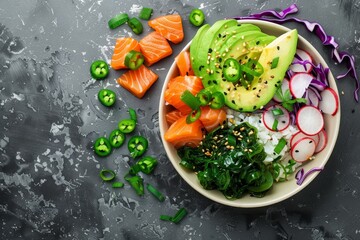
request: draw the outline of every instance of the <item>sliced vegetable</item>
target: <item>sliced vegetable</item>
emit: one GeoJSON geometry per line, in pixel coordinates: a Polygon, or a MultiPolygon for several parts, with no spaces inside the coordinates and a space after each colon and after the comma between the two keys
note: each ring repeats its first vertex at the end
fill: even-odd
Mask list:
{"type": "Polygon", "coordinates": [[[111,170],[105,169],[103,170],[101,170],[100,173],[100,177],[101,177],[103,181],[109,181],[113,180],[116,176],[115,172],[111,170]]]}
{"type": "Polygon", "coordinates": [[[132,136],[129,140],[128,145],[128,149],[130,153],[133,158],[139,157],[144,154],[148,147],[148,143],[147,139],[141,136],[132,136]]]}
{"type": "Polygon", "coordinates": [[[274,151],[275,153],[280,154],[282,150],[283,150],[287,143],[285,139],[283,138],[281,138],[276,146],[275,145],[274,151]]]}
{"type": "Polygon", "coordinates": [[[193,109],[191,113],[187,115],[186,122],[188,124],[192,123],[199,119],[201,115],[201,109],[199,108],[200,109],[194,110],[193,109]]]}
{"type": "Polygon", "coordinates": [[[271,69],[272,69],[276,68],[279,62],[279,57],[277,57],[273,59],[271,63],[271,69]]]}
{"type": "Polygon", "coordinates": [[[324,127],[324,121],[323,114],[316,108],[312,106],[303,106],[298,112],[296,116],[296,123],[299,129],[304,133],[311,136],[314,135],[318,134],[324,127]]]}
{"type": "Polygon", "coordinates": [[[210,108],[215,109],[219,109],[223,107],[225,103],[225,98],[223,94],[224,93],[222,93],[218,91],[219,92],[215,92],[212,94],[211,101],[209,103],[210,108]]]}
{"type": "Polygon", "coordinates": [[[111,153],[112,149],[111,145],[108,139],[104,137],[99,137],[95,142],[93,147],[94,151],[98,156],[103,157],[107,156],[111,153]]]}
{"type": "Polygon", "coordinates": [[[275,116],[279,116],[284,114],[284,113],[281,108],[275,108],[271,109],[272,114],[275,116]]]}
{"type": "Polygon", "coordinates": [[[113,188],[123,188],[124,187],[124,183],[122,182],[114,182],[112,185],[113,188]]]}
{"type": "Polygon", "coordinates": [[[131,28],[134,33],[138,35],[142,33],[143,31],[143,26],[141,22],[135,17],[134,17],[128,20],[128,26],[131,28]]]}
{"type": "Polygon", "coordinates": [[[202,10],[198,9],[194,9],[190,12],[189,19],[190,23],[197,27],[201,26],[204,22],[205,20],[205,16],[202,10]]]}
{"type": "Polygon", "coordinates": [[[134,131],[136,126],[136,122],[132,119],[125,119],[121,120],[118,124],[118,127],[121,132],[124,133],[130,133],[134,131]]]}
{"type": "Polygon", "coordinates": [[[196,97],[198,98],[200,102],[200,106],[204,106],[208,105],[211,100],[212,95],[210,91],[206,89],[202,89],[201,91],[197,93],[196,97]]]}
{"type": "Polygon", "coordinates": [[[236,59],[232,58],[227,58],[223,65],[223,73],[226,80],[232,82],[237,82],[240,78],[242,74],[242,72],[240,64],[236,59]]]}
{"type": "Polygon", "coordinates": [[[195,110],[199,109],[201,104],[199,99],[194,96],[189,90],[185,90],[182,94],[180,98],[181,100],[182,101],[193,110],[195,110]]]}
{"type": "Polygon", "coordinates": [[[297,48],[296,53],[294,60],[292,64],[289,68],[290,69],[295,73],[302,72],[310,73],[313,67],[312,66],[312,61],[313,63],[312,57],[308,53],[303,50],[297,48]],[[303,62],[300,62],[301,61],[303,62]]]}
{"type": "Polygon", "coordinates": [[[147,184],[146,187],[149,192],[161,202],[163,202],[165,200],[165,196],[154,187],[150,184],[147,184]]]}
{"type": "Polygon", "coordinates": [[[94,79],[99,80],[104,79],[109,73],[109,69],[108,65],[105,61],[101,60],[96,60],[91,64],[90,71],[91,75],[94,79]]]}
{"type": "Polygon", "coordinates": [[[109,20],[108,23],[108,25],[110,29],[114,29],[126,23],[129,19],[128,14],[124,13],[117,15],[109,20]]]}
{"type": "Polygon", "coordinates": [[[315,172],[319,171],[319,172],[323,170],[323,168],[321,167],[317,167],[310,169],[308,172],[304,173],[304,169],[302,168],[296,173],[295,177],[297,180],[297,185],[302,185],[302,184],[308,176],[315,172]]]}
{"type": "Polygon", "coordinates": [[[139,172],[140,171],[146,174],[150,174],[155,168],[158,162],[157,161],[155,158],[148,156],[146,156],[139,160],[135,165],[131,167],[130,173],[133,174],[135,174],[139,172]]]}
{"type": "Polygon", "coordinates": [[[166,221],[170,221],[176,224],[177,223],[179,223],[187,214],[187,212],[185,208],[182,208],[178,210],[177,213],[173,216],[164,215],[160,215],[160,219],[166,221]]]}
{"type": "Polygon", "coordinates": [[[320,152],[326,147],[327,143],[327,134],[325,130],[323,129],[318,135],[319,140],[316,148],[315,153],[319,153],[320,152]]]}
{"type": "Polygon", "coordinates": [[[290,124],[290,115],[288,111],[283,107],[279,105],[275,105],[268,108],[263,112],[262,117],[263,122],[266,128],[273,131],[282,131],[286,129],[290,124]],[[280,112],[280,110],[283,114],[274,115],[273,110],[275,110],[275,112],[280,112]]]}
{"type": "Polygon", "coordinates": [[[339,106],[339,98],[337,93],[331,88],[326,88],[325,90],[320,93],[321,97],[321,101],[319,103],[319,108],[323,113],[333,115],[333,116],[337,113],[339,106]]]}
{"type": "Polygon", "coordinates": [[[143,7],[139,14],[139,18],[144,20],[148,20],[150,19],[153,12],[153,9],[151,8],[143,7]]]}
{"type": "Polygon", "coordinates": [[[281,102],[292,99],[291,98],[291,96],[289,88],[289,80],[285,78],[286,79],[283,79],[281,87],[278,88],[273,98],[274,101],[279,102],[281,102]]]}
{"type": "Polygon", "coordinates": [[[139,196],[145,195],[144,194],[144,190],[143,179],[139,176],[138,175],[134,176],[126,175],[124,178],[132,187],[139,196]]]}
{"type": "Polygon", "coordinates": [[[132,50],[126,54],[125,59],[125,66],[130,69],[132,70],[136,70],[143,64],[144,60],[144,56],[140,52],[133,50],[132,50]]]}
{"type": "Polygon", "coordinates": [[[129,110],[130,119],[135,120],[133,121],[137,122],[137,115],[135,110],[131,108],[129,108],[128,112],[129,110]]]}
{"type": "Polygon", "coordinates": [[[135,70],[128,71],[124,74],[118,78],[117,82],[124,88],[126,89],[130,92],[135,96],[141,99],[150,88],[157,80],[158,79],[158,75],[153,72],[149,69],[143,65],[141,65],[139,69],[135,70]]]}
{"type": "Polygon", "coordinates": [[[139,52],[140,52],[140,46],[138,41],[132,38],[117,38],[114,50],[111,61],[111,67],[116,70],[122,69],[126,69],[125,62],[125,57],[127,53],[133,50],[139,52]]]}
{"type": "Polygon", "coordinates": [[[115,104],[116,100],[116,94],[112,90],[106,89],[101,89],[98,93],[98,98],[101,104],[102,104],[107,107],[110,107],[115,104]]]}
{"type": "Polygon", "coordinates": [[[124,143],[126,138],[124,133],[119,130],[120,129],[116,129],[112,131],[109,138],[109,141],[112,147],[117,148],[121,147],[124,143]]]}
{"type": "Polygon", "coordinates": [[[289,88],[291,93],[294,98],[300,98],[304,97],[305,93],[308,88],[310,84],[315,78],[313,75],[305,73],[297,73],[291,78],[289,84],[289,88]]]}
{"type": "Polygon", "coordinates": [[[294,160],[298,162],[304,162],[310,159],[313,155],[315,153],[316,145],[315,141],[313,139],[308,137],[304,137],[296,142],[291,149],[291,155],[294,160]]]}

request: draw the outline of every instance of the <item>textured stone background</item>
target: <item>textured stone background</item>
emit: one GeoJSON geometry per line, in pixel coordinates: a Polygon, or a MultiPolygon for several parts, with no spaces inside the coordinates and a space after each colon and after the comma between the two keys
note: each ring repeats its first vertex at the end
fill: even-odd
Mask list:
{"type": "MultiPolygon", "coordinates": [[[[344,93],[341,97],[342,119],[339,137],[333,153],[323,172],[303,191],[290,199],[270,207],[255,209],[238,209],[224,206],[205,199],[186,184],[175,171],[163,151],[158,128],[158,109],[159,95],[165,76],[173,58],[195,34],[196,29],[189,24],[187,17],[193,7],[201,8],[206,14],[208,24],[222,18],[247,14],[270,8],[285,8],[294,1],[241,0],[171,1],[149,0],[139,1],[69,0],[65,1],[47,0],[0,0],[0,239],[228,239],[360,239],[359,213],[360,168],[358,151],[360,142],[360,112],[357,104],[353,99],[354,82],[349,78],[338,81],[338,89],[344,93]],[[94,81],[89,75],[89,65],[96,59],[110,59],[116,38],[123,36],[133,36],[127,27],[109,30],[107,24],[108,19],[122,11],[136,16],[141,5],[155,8],[154,16],[177,12],[182,14],[186,36],[183,42],[173,47],[173,56],[151,67],[161,77],[141,101],[137,99],[117,85],[115,81],[123,72],[114,70],[105,81],[94,81]],[[136,132],[145,136],[150,140],[149,154],[157,157],[160,163],[154,174],[143,177],[167,195],[166,202],[160,203],[147,193],[144,197],[137,197],[129,186],[115,191],[97,176],[101,168],[115,169],[120,177],[126,173],[132,160],[128,157],[126,148],[118,149],[107,159],[100,159],[94,156],[91,147],[94,140],[116,128],[119,119],[126,117],[128,107],[136,109],[140,119],[136,132]],[[116,91],[118,99],[115,107],[109,110],[99,104],[95,96],[100,88],[106,87],[116,91]],[[185,206],[190,214],[178,225],[160,221],[159,214],[173,214],[178,208],[185,206]]],[[[351,51],[360,62],[360,0],[319,0],[315,1],[295,1],[301,10],[296,16],[319,22],[340,43],[341,49],[351,51]]],[[[290,27],[295,27],[322,53],[336,76],[345,70],[344,65],[335,65],[330,58],[330,49],[322,46],[317,38],[307,33],[301,25],[285,24],[290,27]]],[[[143,37],[150,29],[146,26],[144,34],[135,38],[143,37]]]]}

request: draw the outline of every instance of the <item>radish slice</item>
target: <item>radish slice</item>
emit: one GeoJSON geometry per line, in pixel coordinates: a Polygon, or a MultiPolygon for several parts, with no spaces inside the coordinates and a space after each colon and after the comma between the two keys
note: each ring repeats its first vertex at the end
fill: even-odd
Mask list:
{"type": "Polygon", "coordinates": [[[291,150],[291,155],[294,160],[298,162],[304,162],[308,160],[312,157],[315,152],[316,146],[315,142],[312,138],[306,137],[304,138],[302,138],[295,143],[291,150]]]}
{"type": "Polygon", "coordinates": [[[289,68],[291,70],[296,73],[300,72],[304,72],[309,73],[312,71],[312,65],[310,64],[311,63],[313,62],[312,59],[312,57],[306,52],[300,49],[298,49],[297,48],[296,53],[293,63],[289,68]],[[301,61],[305,61],[305,60],[309,61],[309,63],[305,64],[305,66],[299,63],[296,62],[301,61]]]}
{"type": "Polygon", "coordinates": [[[315,150],[315,153],[319,153],[320,152],[326,147],[327,143],[327,135],[325,130],[322,130],[317,136],[319,137],[319,141],[317,146],[315,150]]]}
{"type": "Polygon", "coordinates": [[[281,87],[275,94],[273,98],[273,100],[277,102],[281,102],[283,101],[283,97],[282,96],[286,93],[284,92],[289,91],[289,80],[285,78],[286,79],[283,79],[281,87]]]}
{"type": "Polygon", "coordinates": [[[311,82],[314,78],[314,76],[310,74],[306,73],[297,73],[290,79],[289,88],[292,95],[296,98],[302,98],[304,95],[311,82]]]}
{"type": "Polygon", "coordinates": [[[284,130],[289,126],[290,122],[290,115],[288,111],[286,109],[279,105],[275,105],[268,108],[264,111],[262,116],[263,122],[266,128],[272,131],[283,131],[284,130]],[[283,113],[282,115],[274,116],[273,112],[271,111],[275,109],[280,109],[283,113]],[[277,127],[277,128],[278,129],[274,130],[273,127],[276,120],[278,122],[277,127]]]}
{"type": "Polygon", "coordinates": [[[298,111],[296,118],[296,121],[297,125],[300,130],[301,131],[307,135],[312,136],[318,134],[324,127],[324,119],[322,114],[319,109],[316,108],[308,105],[303,107],[298,111]]]}
{"type": "Polygon", "coordinates": [[[318,134],[313,136],[311,136],[307,135],[300,131],[297,132],[291,137],[290,142],[290,147],[292,148],[297,141],[303,138],[310,138],[314,140],[316,146],[317,146],[319,142],[319,138],[318,134]]]}
{"type": "Polygon", "coordinates": [[[320,93],[322,99],[319,104],[319,109],[324,113],[334,115],[336,114],[339,106],[339,99],[337,93],[331,88],[326,88],[325,90],[320,93]]]}
{"type": "Polygon", "coordinates": [[[309,88],[307,91],[307,105],[311,105],[315,107],[318,107],[319,105],[319,101],[320,101],[318,97],[318,96],[313,89],[309,88]]]}

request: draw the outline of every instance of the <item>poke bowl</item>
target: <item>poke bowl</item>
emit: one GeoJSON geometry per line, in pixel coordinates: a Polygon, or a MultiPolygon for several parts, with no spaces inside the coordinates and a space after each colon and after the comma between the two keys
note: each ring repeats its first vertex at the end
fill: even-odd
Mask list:
{"type": "MultiPolygon", "coordinates": [[[[325,61],[316,49],[305,39],[296,33],[297,39],[294,52],[286,50],[291,57],[290,62],[286,63],[286,68],[281,80],[274,83],[271,97],[263,97],[267,87],[262,87],[263,93],[244,99],[245,111],[242,104],[238,109],[237,103],[238,93],[230,97],[223,86],[237,88],[256,89],[249,81],[268,82],[260,77],[282,66],[279,62],[286,62],[283,56],[265,56],[267,49],[274,48],[276,52],[282,45],[275,47],[274,43],[284,35],[286,39],[295,32],[290,29],[274,23],[258,20],[238,20],[238,26],[253,25],[263,33],[273,37],[269,39],[261,35],[259,39],[267,39],[258,55],[247,52],[239,57],[226,54],[234,49],[241,52],[241,48],[226,48],[226,41],[232,41],[230,37],[222,43],[217,43],[217,47],[226,51],[211,55],[216,49],[207,49],[205,65],[217,58],[211,69],[195,62],[191,45],[202,30],[210,32],[211,26],[200,28],[194,39],[186,45],[182,52],[187,52],[196,77],[201,79],[205,89],[209,87],[211,81],[220,86],[226,100],[222,112],[216,115],[223,116],[220,123],[210,129],[201,124],[202,140],[193,146],[191,133],[194,129],[188,129],[190,135],[180,142],[173,142],[168,132],[175,122],[181,118],[189,124],[202,121],[197,118],[206,111],[201,106],[202,113],[194,110],[185,98],[185,94],[180,95],[182,100],[191,111],[176,117],[174,122],[169,121],[169,113],[175,110],[179,113],[179,108],[176,104],[172,105],[167,95],[170,85],[181,74],[183,79],[193,74],[180,72],[177,58],[171,66],[163,85],[159,106],[159,124],[162,141],[168,157],[177,172],[191,187],[204,196],[216,202],[233,207],[250,208],[268,206],[290,198],[310,184],[321,171],[326,172],[325,164],[329,160],[337,139],[340,123],[340,107],[338,91],[335,80],[325,61]],[[243,170],[229,174],[228,170],[239,164],[242,155],[251,156],[257,150],[239,146],[244,145],[243,140],[254,141],[261,151],[259,164],[252,160],[242,166],[244,168],[256,165],[265,171],[250,170],[244,174],[243,170]],[[224,63],[227,57],[241,61],[249,62],[249,55],[258,62],[263,61],[263,66],[258,67],[253,61],[251,70],[242,67],[240,79],[248,81],[239,83],[229,82],[237,68],[224,63]],[[204,159],[211,158],[211,166],[223,166],[223,170],[208,172],[202,168],[209,167],[207,162],[202,165],[193,165],[188,159],[198,158],[190,149],[187,153],[181,150],[185,146],[192,149],[197,148],[205,154],[204,159]],[[204,148],[206,136],[214,140],[221,136],[223,129],[231,131],[235,136],[226,135],[223,142],[212,142],[210,147],[204,148]],[[252,109],[246,108],[250,98],[254,99],[259,98],[262,102],[252,109]],[[254,139],[238,138],[245,127],[249,127],[247,135],[254,134],[254,139]],[[219,83],[204,75],[211,75],[215,70],[218,74],[219,83]],[[239,189],[225,189],[235,180],[239,189]],[[228,154],[232,156],[230,163],[221,157],[228,154]],[[264,186],[268,177],[271,177],[271,186],[264,186]],[[241,149],[240,155],[230,153],[235,149],[241,149]],[[211,172],[215,181],[206,180],[211,172]],[[205,72],[201,77],[196,75],[203,68],[205,72]],[[224,153],[216,152],[218,148],[225,149],[224,153]],[[290,110],[284,102],[289,101],[291,105],[290,110]],[[259,176],[265,172],[269,173],[267,177],[259,176]],[[222,159],[220,163],[216,163],[217,159],[222,159]],[[219,180],[225,178],[219,186],[219,180]],[[282,99],[287,93],[287,100],[282,99]],[[228,177],[223,177],[224,170],[228,177]],[[251,184],[258,184],[255,188],[251,184]],[[218,145],[223,143],[228,146],[218,145]]],[[[219,42],[227,34],[231,33],[231,28],[226,26],[225,34],[216,32],[219,42]]],[[[198,93],[192,93],[188,98],[198,97],[198,93]]],[[[260,41],[252,40],[255,45],[261,45],[260,41]]],[[[250,43],[241,42],[244,47],[250,43]]],[[[200,44],[192,48],[201,48],[200,44]]],[[[206,107],[212,103],[206,102],[206,107]]],[[[248,49],[256,49],[256,46],[248,49]]]]}

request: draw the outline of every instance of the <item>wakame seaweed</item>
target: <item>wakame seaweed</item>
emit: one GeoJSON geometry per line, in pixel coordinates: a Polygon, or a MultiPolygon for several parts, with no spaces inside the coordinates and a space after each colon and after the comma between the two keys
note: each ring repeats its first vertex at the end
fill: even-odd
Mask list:
{"type": "Polygon", "coordinates": [[[257,129],[246,122],[239,125],[224,125],[207,134],[197,148],[183,147],[178,150],[178,154],[181,159],[180,165],[195,172],[200,183],[205,189],[210,190],[216,189],[220,191],[229,199],[237,199],[249,192],[251,196],[262,197],[270,189],[273,183],[273,179],[271,171],[268,166],[263,163],[266,156],[263,146],[257,140],[257,129]]]}

